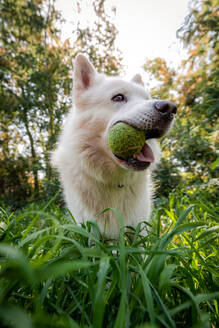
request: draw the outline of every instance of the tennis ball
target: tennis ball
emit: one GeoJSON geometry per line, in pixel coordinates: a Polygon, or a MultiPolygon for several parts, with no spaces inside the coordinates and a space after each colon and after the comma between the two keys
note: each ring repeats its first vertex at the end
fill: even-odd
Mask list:
{"type": "Polygon", "coordinates": [[[145,135],[143,131],[138,130],[131,126],[122,122],[120,122],[111,127],[108,136],[108,143],[113,153],[119,157],[126,159],[135,157],[135,155],[139,153],[142,149],[145,143],[145,135]]]}

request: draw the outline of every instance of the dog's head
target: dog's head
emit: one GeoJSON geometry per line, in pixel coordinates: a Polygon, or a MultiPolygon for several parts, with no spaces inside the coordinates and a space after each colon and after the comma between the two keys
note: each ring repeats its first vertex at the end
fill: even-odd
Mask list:
{"type": "MultiPolygon", "coordinates": [[[[176,105],[169,101],[159,100],[153,100],[145,90],[140,76],[136,75],[131,82],[127,82],[119,78],[106,78],[104,75],[97,73],[92,64],[83,55],[79,54],[76,58],[75,64],[74,83],[74,100],[76,107],[76,118],[79,116],[84,118],[84,128],[91,129],[95,126],[97,134],[101,140],[99,140],[99,150],[112,159],[118,165],[131,170],[143,170],[150,166],[150,164],[157,161],[159,157],[159,149],[155,139],[159,138],[165,134],[169,129],[172,123],[177,110],[176,105]],[[134,158],[124,159],[116,157],[111,151],[107,143],[107,137],[109,129],[118,122],[124,122],[140,130],[144,131],[146,138],[146,142],[141,152],[134,158]]],[[[93,132],[90,136],[91,140],[94,138],[93,132]]],[[[97,139],[95,141],[97,148],[97,139]]]]}

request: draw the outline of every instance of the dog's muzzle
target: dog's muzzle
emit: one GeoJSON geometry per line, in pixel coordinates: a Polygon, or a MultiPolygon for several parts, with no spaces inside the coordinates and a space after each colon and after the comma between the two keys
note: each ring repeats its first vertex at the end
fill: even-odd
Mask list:
{"type": "Polygon", "coordinates": [[[146,143],[140,153],[135,156],[135,158],[123,159],[116,156],[121,165],[133,170],[143,170],[147,168],[154,160],[152,151],[148,145],[147,140],[149,139],[162,137],[169,129],[177,111],[176,105],[170,101],[159,100],[155,101],[147,101],[147,108],[141,107],[139,109],[137,108],[133,111],[122,114],[112,125],[123,122],[132,126],[137,129],[145,132],[146,139],[146,143]]]}
{"type": "Polygon", "coordinates": [[[174,103],[170,101],[159,100],[157,101],[152,101],[146,111],[142,110],[136,113],[135,117],[130,116],[125,118],[124,120],[119,120],[130,125],[140,130],[144,130],[147,139],[155,138],[159,138],[165,134],[169,128],[172,122],[177,111],[177,107],[174,103]]]}

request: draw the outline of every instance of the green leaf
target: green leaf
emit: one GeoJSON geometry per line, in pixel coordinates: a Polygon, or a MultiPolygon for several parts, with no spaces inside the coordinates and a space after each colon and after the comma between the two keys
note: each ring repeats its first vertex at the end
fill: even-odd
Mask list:
{"type": "Polygon", "coordinates": [[[162,291],[168,284],[169,286],[171,282],[171,278],[174,271],[177,266],[178,265],[172,264],[168,264],[170,265],[166,265],[160,275],[159,286],[159,290],[162,291]]]}
{"type": "Polygon", "coordinates": [[[153,301],[153,298],[151,290],[150,283],[145,273],[141,267],[140,265],[138,268],[141,277],[143,290],[144,292],[145,301],[147,305],[147,308],[149,315],[151,323],[155,323],[155,313],[153,301]]]}
{"type": "Polygon", "coordinates": [[[105,288],[105,283],[107,272],[109,268],[109,257],[102,257],[100,261],[98,275],[97,273],[98,278],[96,290],[96,293],[93,306],[94,310],[94,316],[93,323],[94,327],[101,328],[102,326],[103,319],[105,308],[105,292],[106,286],[105,288]]]}
{"type": "Polygon", "coordinates": [[[216,168],[219,164],[219,157],[211,164],[210,168],[213,170],[217,169],[216,168]]]}
{"type": "Polygon", "coordinates": [[[115,323],[113,327],[116,328],[121,328],[125,327],[126,317],[126,299],[124,293],[120,299],[120,303],[118,311],[116,318],[115,323]]]}
{"type": "Polygon", "coordinates": [[[58,277],[62,276],[75,271],[84,270],[88,269],[94,265],[93,263],[81,261],[74,261],[70,262],[62,262],[54,263],[49,265],[45,265],[37,269],[36,268],[36,273],[38,281],[43,281],[51,278],[54,279],[58,277]]]}
{"type": "Polygon", "coordinates": [[[7,268],[12,267],[17,267],[23,275],[25,280],[26,278],[29,282],[33,282],[35,281],[35,277],[34,272],[23,253],[18,249],[3,243],[1,243],[0,246],[0,254],[2,254],[5,258],[5,264],[7,268]]]}
{"type": "Polygon", "coordinates": [[[151,285],[151,289],[153,290],[154,296],[155,299],[162,312],[164,317],[166,317],[167,322],[169,326],[169,327],[174,328],[176,327],[175,322],[173,321],[169,312],[162,300],[155,288],[151,285]]]}
{"type": "Polygon", "coordinates": [[[11,305],[7,305],[9,306],[0,306],[0,317],[1,317],[3,322],[4,322],[11,327],[18,328],[33,328],[32,320],[31,319],[27,313],[23,310],[11,305]]]}

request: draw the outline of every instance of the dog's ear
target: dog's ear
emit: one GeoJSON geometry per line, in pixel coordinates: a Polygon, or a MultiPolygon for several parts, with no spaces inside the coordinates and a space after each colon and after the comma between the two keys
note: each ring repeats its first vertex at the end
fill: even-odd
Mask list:
{"type": "Polygon", "coordinates": [[[96,76],[96,71],[94,67],[91,63],[84,55],[80,54],[79,53],[76,57],[75,61],[74,74],[74,88],[79,91],[85,90],[85,89],[89,88],[94,80],[95,74],[96,76]]]}
{"type": "Polygon", "coordinates": [[[144,82],[143,84],[142,78],[140,74],[136,74],[132,79],[131,81],[138,84],[142,85],[144,88],[144,82]]]}

